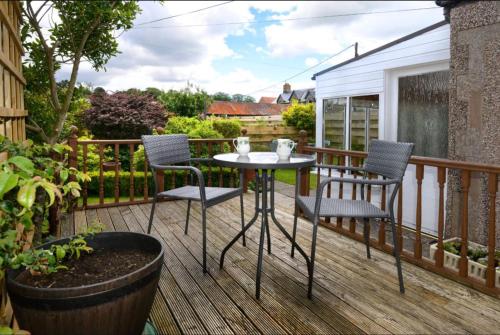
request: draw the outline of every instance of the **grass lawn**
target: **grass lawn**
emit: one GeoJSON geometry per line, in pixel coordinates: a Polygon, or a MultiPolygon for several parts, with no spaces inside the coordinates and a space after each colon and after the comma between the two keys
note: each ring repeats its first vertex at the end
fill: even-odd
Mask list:
{"type": "MultiPolygon", "coordinates": [[[[296,175],[296,170],[294,169],[278,169],[280,170],[276,170],[275,176],[278,181],[288,184],[295,185],[296,175]]],[[[310,176],[310,189],[314,189],[316,186],[316,174],[311,173],[310,176]]]]}
{"type": "MultiPolygon", "coordinates": [[[[99,204],[99,197],[97,196],[89,196],[87,199],[87,203],[88,205],[92,205],[99,204]]],[[[104,197],[104,203],[114,203],[115,198],[113,197],[104,197]]],[[[130,198],[128,197],[120,197],[120,202],[125,202],[130,200],[130,198]]],[[[135,200],[143,199],[142,194],[140,197],[136,196],[135,200]]],[[[79,201],[79,205],[81,206],[83,202],[83,201],[80,197],[79,201]]]]}

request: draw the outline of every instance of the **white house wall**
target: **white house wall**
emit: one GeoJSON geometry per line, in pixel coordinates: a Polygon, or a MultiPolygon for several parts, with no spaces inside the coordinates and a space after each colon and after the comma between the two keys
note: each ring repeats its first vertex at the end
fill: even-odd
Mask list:
{"type": "MultiPolygon", "coordinates": [[[[397,79],[401,76],[444,70],[449,67],[450,51],[450,32],[449,25],[447,24],[403,42],[320,75],[316,76],[316,146],[323,146],[323,100],[329,98],[379,94],[379,139],[397,140],[397,79]]],[[[423,231],[435,235],[437,231],[437,199],[439,193],[435,168],[426,167],[425,172],[425,177],[423,181],[423,197],[427,200],[423,202],[422,227],[423,231]]],[[[415,228],[416,205],[416,192],[406,191],[403,196],[403,225],[415,228]]],[[[407,169],[403,183],[405,190],[416,190],[415,167],[410,165],[407,169]]],[[[377,192],[375,201],[379,201],[377,192]]]]}
{"type": "Polygon", "coordinates": [[[323,99],[350,96],[376,94],[380,94],[380,138],[384,139],[384,116],[388,111],[390,104],[383,104],[384,94],[385,72],[391,69],[409,67],[449,60],[450,56],[450,32],[448,24],[403,42],[320,75],[316,76],[316,146],[323,146],[323,99]]]}

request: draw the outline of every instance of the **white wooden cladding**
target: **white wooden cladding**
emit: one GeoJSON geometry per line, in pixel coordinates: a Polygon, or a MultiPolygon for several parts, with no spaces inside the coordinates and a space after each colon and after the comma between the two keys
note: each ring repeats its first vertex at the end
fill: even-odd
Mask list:
{"type": "Polygon", "coordinates": [[[21,141],[26,138],[25,123],[25,119],[27,115],[24,104],[24,86],[26,83],[22,73],[22,58],[23,52],[20,37],[21,14],[19,1],[0,1],[0,134],[14,141],[21,141]]]}
{"type": "Polygon", "coordinates": [[[450,42],[449,33],[449,25],[444,25],[428,32],[392,46],[388,48],[320,75],[316,76],[316,100],[320,101],[327,98],[358,95],[362,95],[374,93],[380,93],[384,91],[384,71],[390,69],[412,66],[427,63],[437,62],[449,59],[449,46],[450,42]]]}

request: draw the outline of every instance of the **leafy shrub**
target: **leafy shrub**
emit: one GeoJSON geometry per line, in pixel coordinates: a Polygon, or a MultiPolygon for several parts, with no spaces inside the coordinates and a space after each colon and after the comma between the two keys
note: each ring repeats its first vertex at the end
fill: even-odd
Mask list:
{"type": "Polygon", "coordinates": [[[193,129],[198,126],[201,121],[194,117],[182,117],[179,116],[175,117],[170,117],[165,127],[165,134],[187,134],[193,129]]]}
{"type": "Polygon", "coordinates": [[[238,120],[228,119],[219,119],[215,118],[213,119],[212,120],[213,128],[218,132],[225,138],[235,138],[241,135],[241,124],[238,120]]]}
{"type": "Polygon", "coordinates": [[[233,138],[239,136],[241,131],[241,126],[238,120],[234,120],[211,118],[204,121],[194,117],[183,117],[177,116],[169,119],[165,127],[165,134],[187,134],[189,138],[233,138]]]}
{"type": "Polygon", "coordinates": [[[116,93],[111,95],[100,93],[102,94],[92,95],[90,99],[92,107],[85,112],[84,121],[89,130],[98,138],[107,139],[123,139],[138,138],[142,135],[147,134],[151,134],[153,128],[164,124],[166,116],[165,108],[156,101],[154,97],[150,95],[131,95],[124,93],[116,93]]]}
{"type": "Polygon", "coordinates": [[[170,90],[159,95],[157,99],[164,105],[168,112],[172,112],[180,116],[190,117],[197,116],[203,112],[205,108],[209,106],[213,99],[204,91],[194,87],[189,83],[188,86],[180,91],[170,90]]]}
{"type": "Polygon", "coordinates": [[[315,127],[315,105],[312,103],[304,104],[300,104],[295,101],[293,101],[291,105],[287,110],[282,113],[283,120],[287,126],[292,126],[300,130],[314,131],[315,127]]]}
{"type": "Polygon", "coordinates": [[[217,131],[213,128],[213,123],[208,120],[204,120],[199,122],[200,123],[196,125],[194,129],[190,130],[187,134],[189,138],[200,139],[223,138],[223,135],[217,131]]]}

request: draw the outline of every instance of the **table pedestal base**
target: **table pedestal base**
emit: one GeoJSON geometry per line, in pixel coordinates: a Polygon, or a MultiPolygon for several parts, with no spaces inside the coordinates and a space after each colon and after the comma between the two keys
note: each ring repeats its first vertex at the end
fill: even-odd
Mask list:
{"type": "Polygon", "coordinates": [[[271,254],[271,245],[269,223],[268,217],[270,215],[273,222],[283,234],[294,246],[301,255],[305,258],[307,265],[309,277],[310,277],[312,272],[311,265],[309,258],[298,244],[294,241],[292,237],[279,222],[275,216],[274,197],[274,192],[275,170],[271,170],[271,174],[269,177],[267,169],[262,169],[261,174],[256,169],[255,206],[255,213],[253,217],[235,237],[231,241],[224,249],[222,252],[220,260],[220,268],[223,268],[225,254],[240,237],[244,236],[245,232],[256,222],[260,213],[262,218],[259,244],[258,259],[256,278],[256,298],[260,299],[260,284],[262,267],[264,240],[266,233],[267,235],[268,253],[271,254]],[[268,193],[268,182],[270,182],[270,199],[269,204],[267,199],[268,193]],[[262,206],[260,203],[259,189],[262,189],[262,206]]]}

